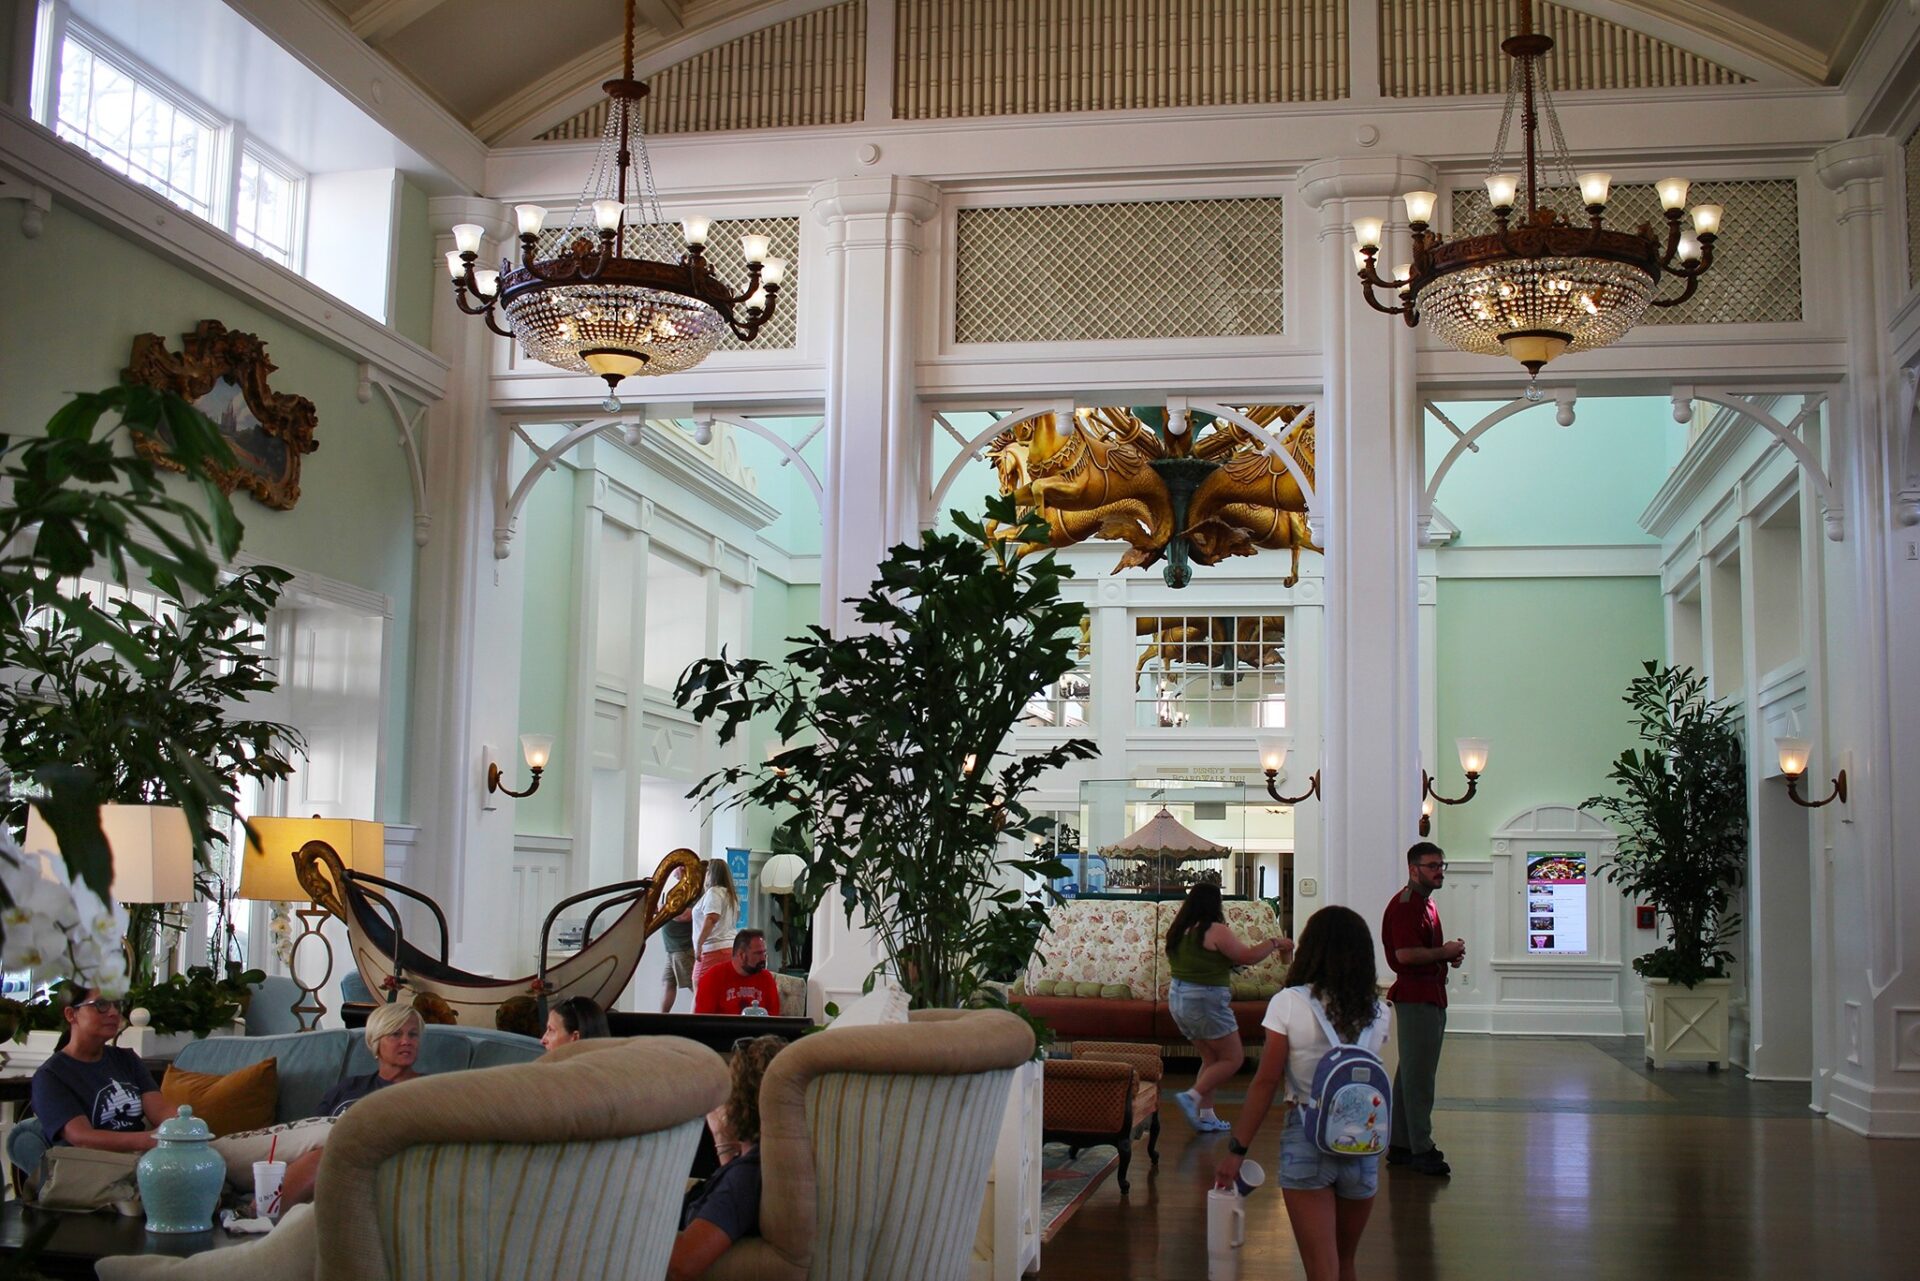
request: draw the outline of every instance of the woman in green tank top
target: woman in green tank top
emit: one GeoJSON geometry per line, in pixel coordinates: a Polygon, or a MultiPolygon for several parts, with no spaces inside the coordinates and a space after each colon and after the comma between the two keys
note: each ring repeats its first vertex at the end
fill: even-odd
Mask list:
{"type": "Polygon", "coordinates": [[[1214,1113],[1214,1090],[1237,1072],[1244,1060],[1244,1051],[1231,1007],[1231,967],[1256,964],[1277,951],[1285,958],[1291,956],[1294,944],[1282,935],[1250,945],[1243,943],[1226,922],[1220,888],[1208,882],[1192,888],[1170,927],[1165,941],[1170,973],[1169,1002],[1174,1023],[1199,1051],[1202,1063],[1192,1088],[1175,1097],[1197,1132],[1227,1131],[1231,1126],[1214,1113]]]}

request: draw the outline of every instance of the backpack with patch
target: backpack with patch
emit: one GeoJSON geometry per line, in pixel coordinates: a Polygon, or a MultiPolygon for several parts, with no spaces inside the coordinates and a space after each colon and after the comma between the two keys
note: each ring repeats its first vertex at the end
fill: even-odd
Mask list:
{"type": "Polygon", "coordinates": [[[1331,1045],[1317,1064],[1302,1115],[1305,1132],[1319,1150],[1337,1156],[1362,1156],[1383,1153],[1388,1146],[1391,1121],[1390,1077],[1381,1059],[1369,1049],[1342,1041],[1319,1000],[1303,987],[1302,992],[1331,1045]]]}

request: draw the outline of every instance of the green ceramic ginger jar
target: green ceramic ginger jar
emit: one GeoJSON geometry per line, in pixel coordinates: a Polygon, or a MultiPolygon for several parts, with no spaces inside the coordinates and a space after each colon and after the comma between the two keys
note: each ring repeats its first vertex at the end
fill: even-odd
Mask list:
{"type": "Polygon", "coordinates": [[[193,1116],[191,1107],[182,1106],[177,1116],[162,1123],[156,1131],[158,1145],[142,1156],[137,1165],[137,1182],[145,1210],[147,1231],[157,1233],[187,1233],[209,1231],[226,1175],[225,1161],[211,1146],[212,1132],[204,1121],[193,1116]]]}

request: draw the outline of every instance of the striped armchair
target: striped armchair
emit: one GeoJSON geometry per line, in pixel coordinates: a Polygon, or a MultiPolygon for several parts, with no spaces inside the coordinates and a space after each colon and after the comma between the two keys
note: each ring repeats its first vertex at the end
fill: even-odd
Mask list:
{"type": "Polygon", "coordinates": [[[325,1147],[312,1214],[297,1213],[258,1243],[183,1259],[134,1256],[100,1263],[103,1281],[170,1277],[262,1281],[431,1281],[479,1276],[494,1281],[547,1281],[560,1276],[655,1281],[664,1275],[676,1233],[682,1193],[706,1114],[728,1094],[729,1072],[718,1054],[683,1038],[585,1041],[562,1047],[538,1062],[423,1077],[373,1094],[344,1114],[325,1147]]]}
{"type": "Polygon", "coordinates": [[[914,1011],[908,1023],[831,1030],[801,1039],[773,1059],[761,1088],[761,1237],[739,1240],[707,1274],[709,1281],[851,1281],[868,1278],[962,1281],[968,1274],[987,1181],[1014,1071],[1033,1056],[1034,1040],[1027,1023],[1003,1011],[914,1011]]]}

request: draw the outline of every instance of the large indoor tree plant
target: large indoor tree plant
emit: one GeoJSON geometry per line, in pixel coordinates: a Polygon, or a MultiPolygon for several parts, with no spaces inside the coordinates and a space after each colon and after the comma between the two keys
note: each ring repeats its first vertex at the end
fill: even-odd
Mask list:
{"type": "Polygon", "coordinates": [[[796,837],[782,846],[804,851],[811,901],[836,889],[851,920],[856,911],[875,932],[890,971],[918,1007],[952,1007],[980,997],[987,982],[1023,967],[1047,921],[1049,882],[1067,870],[1039,841],[1053,820],[1031,815],[1021,802],[1041,773],[1098,753],[1091,740],[1070,738],[1031,755],[1001,757],[1002,746],[1033,695],[1072,670],[1083,609],[1059,597],[1065,569],[1044,548],[1044,525],[1017,524],[1010,499],[990,501],[986,526],[955,511],[959,533],[932,532],[889,551],[868,594],[852,601],[860,629],[842,637],[812,626],[782,663],[722,657],[697,661],[681,676],[674,699],[701,721],[716,719],[723,745],[762,716],[785,745],[771,760],[718,770],[695,787],[696,797],[780,811],[796,837]],[[1028,893],[1021,881],[1037,880],[1043,889],[1028,893]]]}
{"type": "Polygon", "coordinates": [[[1632,897],[1655,907],[1666,928],[1666,943],[1632,962],[1642,977],[1693,989],[1705,979],[1722,977],[1731,958],[1729,943],[1740,926],[1733,899],[1744,879],[1748,841],[1744,752],[1733,709],[1707,698],[1707,680],[1689,668],[1674,668],[1649,661],[1630,683],[1623,699],[1633,710],[1642,747],[1623,750],[1607,775],[1617,790],[1587,800],[1583,808],[1606,817],[1618,833],[1618,853],[1603,873],[1632,897]]]}
{"type": "MultiPolygon", "coordinates": [[[[211,477],[209,465],[232,466],[232,452],[209,420],[178,395],[130,385],[74,396],[36,436],[0,435],[0,669],[25,669],[48,628],[65,629],[151,677],[160,663],[140,634],[138,621],[83,594],[62,591],[62,580],[94,572],[125,584],[134,574],[174,600],[217,590],[221,565],[237,552],[242,530],[229,501],[211,477]],[[130,432],[160,439],[202,498],[196,505],[169,488],[153,462],[130,449],[130,432]]],[[[8,793],[31,790],[59,841],[59,854],[20,848],[20,828],[0,824],[0,961],[6,968],[58,972],[118,996],[128,984],[117,925],[110,909],[111,857],[98,814],[112,784],[78,760],[58,759],[7,772],[8,793]]],[[[190,822],[219,791],[218,781],[189,744],[161,736],[151,745],[178,778],[190,822]]],[[[9,680],[2,713],[10,724],[17,713],[17,691],[9,680]]]]}

